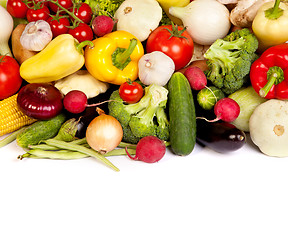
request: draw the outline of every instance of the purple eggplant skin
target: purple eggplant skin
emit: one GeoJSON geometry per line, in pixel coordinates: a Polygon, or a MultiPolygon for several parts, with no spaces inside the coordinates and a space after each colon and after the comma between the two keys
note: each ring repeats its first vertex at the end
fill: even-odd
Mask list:
{"type": "Polygon", "coordinates": [[[197,119],[197,127],[196,140],[199,144],[207,147],[217,152],[222,153],[226,153],[235,151],[243,147],[246,143],[246,136],[245,132],[237,128],[232,124],[225,122],[221,121],[215,122],[208,122],[202,119],[197,119]]]}

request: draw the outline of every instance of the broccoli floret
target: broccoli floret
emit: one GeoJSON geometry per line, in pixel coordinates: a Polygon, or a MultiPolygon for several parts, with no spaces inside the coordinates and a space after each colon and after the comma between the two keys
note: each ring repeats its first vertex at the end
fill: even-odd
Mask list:
{"type": "Polygon", "coordinates": [[[84,2],[88,4],[92,9],[92,11],[98,15],[101,15],[114,16],[114,15],[116,11],[119,7],[125,0],[84,0],[84,2]]]}
{"type": "Polygon", "coordinates": [[[147,108],[139,113],[140,114],[134,115],[132,116],[130,122],[129,121],[129,126],[133,134],[137,137],[141,138],[145,136],[152,136],[156,135],[156,126],[153,119],[155,114],[154,111],[154,109],[147,107],[149,108],[147,108]]]}
{"type": "Polygon", "coordinates": [[[217,39],[209,48],[204,55],[207,61],[208,70],[205,72],[208,80],[212,81],[212,84],[221,89],[225,94],[230,94],[241,88],[246,81],[247,77],[249,74],[251,65],[256,58],[257,54],[255,52],[258,47],[258,41],[255,35],[251,33],[249,29],[245,28],[243,29],[234,31],[222,39],[217,39]]]}
{"type": "Polygon", "coordinates": [[[157,113],[156,111],[156,116],[158,124],[157,128],[156,129],[156,135],[161,139],[168,142],[170,133],[169,130],[169,122],[165,111],[164,108],[158,108],[157,113]]]}
{"type": "Polygon", "coordinates": [[[110,97],[110,101],[108,105],[109,114],[117,119],[120,123],[123,129],[123,141],[134,143],[139,141],[142,137],[151,135],[156,136],[161,139],[167,141],[169,138],[169,122],[165,110],[167,102],[168,90],[164,87],[153,84],[145,87],[145,94],[138,103],[131,104],[127,104],[120,98],[119,94],[119,90],[115,90],[110,97]]]}
{"type": "Polygon", "coordinates": [[[134,135],[141,138],[145,136],[156,135],[157,126],[155,123],[156,112],[157,112],[159,108],[162,108],[166,106],[167,100],[168,90],[165,88],[153,84],[145,88],[145,94],[143,98],[139,102],[135,104],[129,105],[125,108],[132,114],[138,111],[137,110],[141,109],[138,113],[132,116],[129,125],[134,135]],[[141,108],[144,106],[142,110],[141,108]]]}
{"type": "Polygon", "coordinates": [[[172,20],[168,17],[164,10],[162,12],[162,18],[159,25],[171,25],[172,24],[172,20]]]}
{"type": "Polygon", "coordinates": [[[244,29],[237,30],[232,32],[222,39],[225,41],[232,41],[237,40],[240,38],[244,39],[245,43],[242,48],[247,52],[251,54],[255,52],[258,48],[258,41],[255,35],[247,28],[242,28],[244,29]]]}
{"type": "Polygon", "coordinates": [[[131,118],[131,116],[125,109],[125,105],[119,94],[119,90],[116,90],[111,94],[109,104],[108,102],[108,107],[109,115],[113,116],[114,117],[121,123],[122,127],[125,126],[123,127],[127,126],[131,118]]]}
{"type": "Polygon", "coordinates": [[[140,138],[136,137],[132,132],[129,126],[129,125],[127,126],[122,126],[123,130],[123,141],[126,142],[133,144],[137,144],[139,142],[140,138]]]}

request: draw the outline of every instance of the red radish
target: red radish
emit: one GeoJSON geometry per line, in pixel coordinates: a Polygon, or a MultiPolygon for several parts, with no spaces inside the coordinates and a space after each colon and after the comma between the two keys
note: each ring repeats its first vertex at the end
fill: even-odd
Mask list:
{"type": "Polygon", "coordinates": [[[199,67],[193,66],[188,68],[187,68],[184,73],[184,75],[187,79],[189,81],[190,85],[193,90],[200,90],[206,87],[207,83],[207,79],[205,74],[204,73],[199,67]]]}
{"type": "Polygon", "coordinates": [[[114,27],[115,21],[110,17],[105,15],[101,15],[96,17],[95,17],[92,22],[92,29],[96,36],[101,37],[108,33],[112,32],[112,31],[114,27]]]}
{"type": "Polygon", "coordinates": [[[127,146],[126,148],[126,152],[129,158],[133,160],[139,160],[148,163],[153,163],[157,162],[162,159],[165,154],[166,150],[166,147],[164,141],[163,141],[158,138],[154,136],[148,136],[141,138],[136,147],[136,153],[134,157],[131,156],[127,150],[127,146]]]}
{"type": "Polygon", "coordinates": [[[231,122],[233,121],[239,116],[240,112],[240,107],[238,103],[234,100],[226,97],[227,98],[223,98],[216,102],[215,106],[214,107],[214,112],[216,116],[216,119],[212,121],[214,121],[221,120],[225,122],[231,122]]]}
{"type": "Polygon", "coordinates": [[[71,113],[77,114],[82,112],[84,111],[86,107],[93,107],[98,106],[102,104],[110,101],[111,100],[107,100],[99,103],[93,104],[88,104],[88,100],[86,94],[83,92],[79,90],[71,90],[65,95],[63,101],[63,105],[66,110],[71,113]]]}
{"type": "Polygon", "coordinates": [[[68,111],[75,114],[80,113],[84,111],[87,105],[87,97],[85,93],[81,91],[77,90],[72,90],[65,95],[63,101],[64,108],[68,111]]]}

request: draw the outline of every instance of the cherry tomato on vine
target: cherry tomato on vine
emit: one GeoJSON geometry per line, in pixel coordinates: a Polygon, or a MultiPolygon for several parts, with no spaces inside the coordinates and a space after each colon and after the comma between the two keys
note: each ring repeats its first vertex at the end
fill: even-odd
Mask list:
{"type": "Polygon", "coordinates": [[[70,28],[68,32],[68,34],[70,34],[80,42],[82,42],[86,40],[92,41],[94,37],[93,31],[92,30],[89,25],[88,25],[84,23],[79,23],[79,25],[78,26],[74,28],[70,28]]]}
{"type": "Polygon", "coordinates": [[[43,5],[38,8],[29,8],[27,12],[26,17],[29,22],[41,20],[47,20],[50,16],[49,17],[50,12],[49,8],[44,5],[43,5]]]}
{"type": "Polygon", "coordinates": [[[28,8],[26,4],[21,0],[8,0],[6,8],[10,15],[16,18],[25,18],[28,8]]]}
{"type": "Polygon", "coordinates": [[[66,17],[59,16],[58,19],[51,17],[48,18],[47,21],[49,24],[54,38],[59,35],[68,33],[69,29],[66,27],[70,26],[70,22],[68,18],[66,17]]]}
{"type": "Polygon", "coordinates": [[[19,90],[22,84],[23,80],[20,75],[18,62],[13,58],[9,56],[0,56],[0,100],[2,100],[13,95],[14,94],[19,90]]]}
{"type": "Polygon", "coordinates": [[[155,51],[161,51],[170,57],[174,61],[175,65],[175,70],[178,70],[186,66],[190,61],[193,55],[194,49],[194,43],[191,36],[188,33],[185,28],[180,26],[176,27],[175,25],[166,25],[164,26],[160,26],[155,29],[149,36],[147,40],[146,49],[148,53],[155,51]]]}
{"type": "MultiPolygon", "coordinates": [[[[76,17],[77,17],[85,23],[88,24],[90,24],[92,17],[93,13],[91,7],[86,3],[85,3],[76,4],[76,5],[74,9],[74,13],[76,17]]],[[[73,22],[74,18],[72,17],[70,17],[73,22]]]]}
{"type": "MultiPolygon", "coordinates": [[[[66,9],[69,9],[73,7],[73,1],[71,0],[57,0],[60,5],[66,9]]],[[[54,3],[53,2],[49,2],[49,8],[50,8],[52,12],[56,13],[59,9],[59,13],[63,14],[66,12],[62,10],[54,3]]]]}
{"type": "Polygon", "coordinates": [[[143,87],[138,83],[134,81],[133,82],[129,81],[122,83],[119,88],[119,94],[122,100],[128,103],[135,103],[139,101],[142,97],[144,93],[143,87]]]}
{"type": "Polygon", "coordinates": [[[27,4],[30,8],[36,5],[41,6],[43,4],[49,8],[49,2],[45,0],[36,0],[30,1],[28,0],[27,4]]]}

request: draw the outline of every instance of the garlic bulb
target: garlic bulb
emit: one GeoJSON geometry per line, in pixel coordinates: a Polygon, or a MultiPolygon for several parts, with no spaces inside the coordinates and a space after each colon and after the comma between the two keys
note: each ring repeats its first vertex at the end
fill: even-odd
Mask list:
{"type": "Polygon", "coordinates": [[[31,51],[40,51],[45,48],[48,43],[52,40],[53,35],[50,26],[46,21],[43,20],[39,20],[35,22],[31,22],[27,24],[20,38],[20,43],[21,43],[23,47],[31,51]]]}
{"type": "Polygon", "coordinates": [[[138,76],[141,82],[146,85],[156,84],[162,86],[166,85],[175,70],[175,65],[173,60],[168,56],[162,52],[160,51],[153,51],[155,52],[148,53],[144,55],[139,59],[138,66],[139,67],[138,76]]]}

